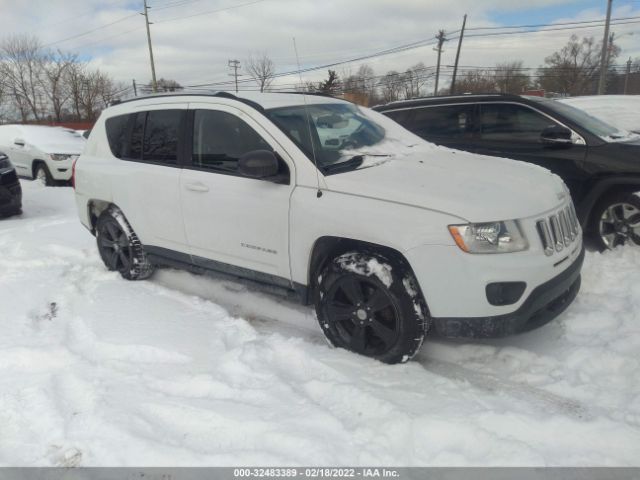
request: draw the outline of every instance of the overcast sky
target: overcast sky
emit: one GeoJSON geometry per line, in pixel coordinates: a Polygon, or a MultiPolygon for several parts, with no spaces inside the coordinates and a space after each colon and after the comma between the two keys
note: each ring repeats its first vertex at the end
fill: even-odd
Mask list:
{"type": "MultiPolygon", "coordinates": [[[[244,63],[250,52],[267,52],[275,63],[278,72],[296,70],[296,60],[292,38],[296,38],[302,68],[356,58],[397,46],[432,39],[440,28],[452,33],[460,29],[463,14],[468,13],[467,28],[491,26],[571,22],[604,18],[607,0],[193,0],[149,0],[152,38],[158,78],[170,78],[187,85],[226,81],[230,79],[227,60],[237,59],[244,63]]],[[[148,83],[151,77],[143,16],[136,13],[142,11],[142,1],[109,0],[0,0],[0,10],[3,21],[2,35],[25,33],[37,35],[45,45],[74,52],[129,85],[134,78],[139,83],[148,83]]],[[[471,37],[471,29],[463,45],[460,65],[489,66],[508,60],[523,60],[526,67],[536,67],[542,64],[545,57],[566,43],[571,34],[593,35],[600,41],[604,27],[489,37],[471,37]]],[[[419,62],[428,66],[436,64],[436,53],[430,45],[365,61],[379,74],[392,69],[401,71],[419,62]]],[[[618,64],[630,57],[640,57],[640,22],[612,27],[622,51],[618,64]]],[[[613,18],[640,16],[640,0],[614,0],[613,18]]],[[[443,65],[454,64],[456,40],[444,44],[443,65]]],[[[335,68],[340,73],[357,70],[363,60],[335,68]]],[[[325,71],[303,75],[304,82],[327,76],[325,71]]],[[[278,80],[285,84],[298,81],[297,77],[278,80]]]]}

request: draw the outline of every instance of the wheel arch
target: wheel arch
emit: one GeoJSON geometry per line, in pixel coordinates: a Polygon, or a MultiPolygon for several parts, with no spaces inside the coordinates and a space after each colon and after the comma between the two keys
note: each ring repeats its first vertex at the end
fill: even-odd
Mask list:
{"type": "Polygon", "coordinates": [[[91,233],[95,235],[96,231],[96,227],[97,221],[100,216],[104,211],[113,206],[113,207],[118,208],[117,205],[110,202],[96,199],[90,199],[87,203],[87,213],[91,228],[91,233]]]}
{"type": "MultiPolygon", "coordinates": [[[[344,237],[334,236],[324,236],[317,239],[314,243],[309,258],[306,294],[302,301],[306,304],[312,303],[318,283],[318,274],[325,266],[329,261],[346,252],[354,250],[379,254],[385,257],[393,264],[402,266],[410,271],[416,280],[418,288],[421,289],[418,280],[407,258],[398,250],[391,247],[362,240],[344,237]]],[[[420,289],[420,293],[424,301],[424,295],[420,289]]]]}
{"type": "Polygon", "coordinates": [[[596,184],[592,187],[588,195],[576,207],[582,228],[585,229],[589,226],[594,208],[602,198],[615,193],[632,193],[640,191],[640,176],[634,175],[632,176],[618,176],[608,177],[598,180],[596,184]]]}

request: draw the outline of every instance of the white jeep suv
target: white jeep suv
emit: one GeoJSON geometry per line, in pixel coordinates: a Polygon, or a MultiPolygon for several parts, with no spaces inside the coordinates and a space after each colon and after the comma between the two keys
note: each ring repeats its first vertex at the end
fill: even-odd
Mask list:
{"type": "Polygon", "coordinates": [[[538,166],[444,149],[427,143],[377,112],[334,98],[294,94],[231,94],[222,92],[205,95],[174,94],[135,99],[110,107],[102,113],[74,170],[76,199],[81,221],[96,237],[99,252],[107,267],[132,280],[148,278],[159,265],[226,274],[272,290],[296,295],[305,305],[314,303],[321,328],[332,344],[390,363],[406,361],[417,352],[427,331],[450,337],[502,336],[529,330],[552,320],[570,304],[579,290],[583,251],[581,231],[567,190],[561,179],[538,166]]]}

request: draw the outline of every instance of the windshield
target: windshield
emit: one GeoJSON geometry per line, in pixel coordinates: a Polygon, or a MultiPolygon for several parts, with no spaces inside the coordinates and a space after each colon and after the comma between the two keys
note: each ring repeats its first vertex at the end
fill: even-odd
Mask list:
{"type": "Polygon", "coordinates": [[[561,102],[549,100],[541,100],[535,99],[535,101],[544,102],[545,106],[568,118],[588,131],[593,134],[608,142],[624,140],[630,136],[628,132],[621,130],[597,118],[590,115],[584,111],[561,102]]]}
{"type": "Polygon", "coordinates": [[[320,170],[328,172],[339,166],[356,168],[361,165],[364,155],[384,156],[389,154],[373,153],[366,153],[366,147],[376,146],[384,141],[387,137],[386,130],[378,123],[363,113],[356,105],[346,104],[320,104],[302,105],[272,109],[267,111],[269,118],[292,140],[298,145],[311,160],[315,159],[320,170]]]}

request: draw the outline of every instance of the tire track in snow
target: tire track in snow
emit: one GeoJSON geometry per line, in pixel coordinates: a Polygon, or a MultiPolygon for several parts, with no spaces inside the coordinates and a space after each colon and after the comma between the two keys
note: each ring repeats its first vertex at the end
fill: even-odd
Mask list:
{"type": "Polygon", "coordinates": [[[502,379],[497,376],[473,370],[457,364],[432,358],[422,354],[417,358],[425,369],[433,373],[458,382],[467,382],[480,390],[498,395],[503,394],[525,402],[548,414],[549,409],[580,421],[588,421],[596,418],[592,410],[580,402],[524,383],[502,379]]]}

